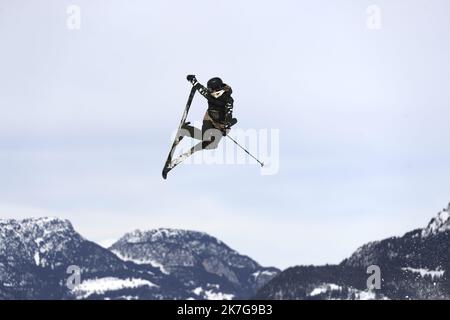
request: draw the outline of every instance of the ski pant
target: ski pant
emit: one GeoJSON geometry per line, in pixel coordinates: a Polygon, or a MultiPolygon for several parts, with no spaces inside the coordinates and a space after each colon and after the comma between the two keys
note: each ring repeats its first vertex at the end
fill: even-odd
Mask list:
{"type": "Polygon", "coordinates": [[[191,150],[191,154],[198,151],[206,149],[209,150],[218,148],[219,143],[223,136],[221,131],[215,127],[213,122],[208,120],[203,120],[202,130],[199,129],[190,125],[186,125],[184,126],[181,134],[184,136],[188,136],[197,140],[201,140],[201,142],[194,146],[191,150]]]}
{"type": "Polygon", "coordinates": [[[193,154],[198,151],[216,149],[223,136],[222,131],[216,127],[213,121],[204,119],[202,127],[202,130],[201,130],[190,125],[184,125],[180,133],[181,136],[187,136],[201,141],[196,145],[186,152],[179,156],[175,159],[171,161],[170,168],[173,168],[193,154]]]}

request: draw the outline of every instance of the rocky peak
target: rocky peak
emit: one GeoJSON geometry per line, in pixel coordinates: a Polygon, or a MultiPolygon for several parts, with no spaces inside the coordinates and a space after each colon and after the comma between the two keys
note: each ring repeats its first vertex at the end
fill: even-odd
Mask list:
{"type": "Polygon", "coordinates": [[[450,202],[449,205],[440,212],[438,213],[436,217],[432,218],[428,225],[422,232],[422,236],[425,237],[450,230],[450,202]]]}

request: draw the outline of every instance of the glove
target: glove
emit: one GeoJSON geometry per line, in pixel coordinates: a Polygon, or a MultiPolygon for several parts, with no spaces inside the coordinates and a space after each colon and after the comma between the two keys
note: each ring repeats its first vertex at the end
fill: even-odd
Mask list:
{"type": "Polygon", "coordinates": [[[197,81],[195,75],[188,75],[187,78],[188,81],[192,83],[196,82],[197,81]]]}
{"type": "Polygon", "coordinates": [[[225,128],[220,130],[222,131],[221,132],[224,137],[227,136],[229,129],[225,128]]]}

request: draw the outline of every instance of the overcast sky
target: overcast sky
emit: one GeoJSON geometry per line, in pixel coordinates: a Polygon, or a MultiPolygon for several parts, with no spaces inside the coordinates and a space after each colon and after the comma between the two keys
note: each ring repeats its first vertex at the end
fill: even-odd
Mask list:
{"type": "MultiPolygon", "coordinates": [[[[358,0],[322,1],[245,1],[47,0],[0,0],[0,219],[50,215],[69,219],[84,237],[102,243],[107,243],[132,230],[171,227],[205,231],[264,265],[283,267],[301,264],[338,263],[365,242],[403,233],[426,224],[450,199],[450,89],[450,26],[448,1],[428,0],[364,1],[358,0]],[[178,124],[191,86],[184,78],[192,72],[203,84],[212,76],[221,76],[234,89],[235,111],[239,129],[279,129],[279,173],[263,176],[256,165],[181,165],[171,172],[168,181],[161,180],[161,169],[167,155],[171,134],[178,124]],[[381,30],[367,28],[367,7],[375,4],[381,11],[381,30]],[[68,5],[77,5],[81,10],[80,30],[68,28],[68,5]]],[[[197,96],[192,107],[190,120],[201,120],[206,102],[197,96]]]]}

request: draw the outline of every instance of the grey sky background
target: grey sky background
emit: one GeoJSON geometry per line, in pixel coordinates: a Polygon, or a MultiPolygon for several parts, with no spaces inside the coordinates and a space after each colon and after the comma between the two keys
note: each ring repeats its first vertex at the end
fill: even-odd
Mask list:
{"type": "MultiPolygon", "coordinates": [[[[449,105],[450,101],[450,26],[448,1],[358,1],[354,0],[328,1],[122,1],[0,0],[0,218],[18,218],[48,215],[69,219],[86,238],[105,243],[137,228],[172,227],[205,231],[261,263],[282,268],[299,264],[337,263],[365,242],[395,235],[426,225],[433,215],[450,201],[449,105]],[[256,165],[179,166],[165,182],[161,178],[161,169],[168,151],[170,135],[177,125],[190,88],[184,76],[193,72],[203,84],[211,77],[220,76],[234,88],[235,110],[241,128],[280,129],[280,172],[275,176],[261,176],[256,165]],[[71,31],[66,28],[66,7],[72,3],[81,7],[81,31],[71,31]],[[366,27],[368,5],[378,5],[382,10],[382,30],[374,31],[366,27]]],[[[199,121],[205,109],[205,102],[197,96],[189,118],[199,121]]]]}

